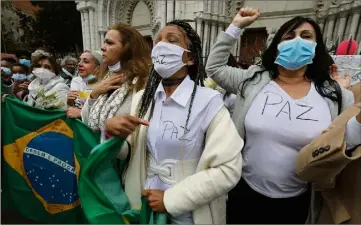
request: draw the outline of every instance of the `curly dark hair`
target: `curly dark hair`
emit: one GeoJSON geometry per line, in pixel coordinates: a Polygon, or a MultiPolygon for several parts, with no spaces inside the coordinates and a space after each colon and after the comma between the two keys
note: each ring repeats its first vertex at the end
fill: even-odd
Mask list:
{"type": "Polygon", "coordinates": [[[244,97],[244,93],[245,87],[250,82],[254,80],[258,77],[265,71],[270,71],[271,80],[277,78],[279,74],[277,64],[274,63],[276,59],[277,55],[277,46],[281,41],[283,36],[290,31],[295,29],[304,23],[308,23],[314,28],[316,36],[316,42],[317,44],[315,52],[315,56],[313,59],[313,63],[308,65],[305,73],[305,77],[314,82],[317,92],[322,96],[330,99],[339,103],[340,103],[342,97],[340,93],[336,89],[330,93],[325,90],[325,84],[327,81],[331,85],[338,85],[336,81],[331,78],[329,72],[329,68],[332,63],[331,58],[326,49],[324,42],[323,42],[321,30],[319,26],[313,19],[307,18],[300,16],[298,16],[283,24],[280,28],[275,35],[270,45],[264,52],[262,56],[262,66],[263,70],[257,72],[251,77],[242,82],[241,93],[242,97],[244,97]]]}

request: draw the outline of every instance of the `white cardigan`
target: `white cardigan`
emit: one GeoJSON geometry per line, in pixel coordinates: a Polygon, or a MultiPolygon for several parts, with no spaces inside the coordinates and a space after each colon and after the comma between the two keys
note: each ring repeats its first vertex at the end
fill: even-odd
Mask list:
{"type": "MultiPolygon", "coordinates": [[[[186,178],[175,185],[171,188],[165,191],[164,198],[164,202],[166,209],[171,215],[176,216],[191,211],[193,212],[193,219],[195,224],[226,224],[226,194],[240,181],[242,166],[242,158],[241,153],[244,143],[242,139],[239,135],[227,109],[223,107],[210,124],[206,133],[205,147],[197,167],[196,173],[186,178]]],[[[129,165],[125,175],[125,191],[131,203],[132,208],[141,208],[141,192],[144,188],[144,184],[147,176],[146,167],[146,136],[147,126],[140,126],[132,136],[128,138],[132,148],[132,153],[129,165]]],[[[133,98],[131,109],[131,114],[135,116],[138,104],[144,91],[140,91],[133,98]]],[[[149,118],[149,109],[145,118],[149,118]]]]}

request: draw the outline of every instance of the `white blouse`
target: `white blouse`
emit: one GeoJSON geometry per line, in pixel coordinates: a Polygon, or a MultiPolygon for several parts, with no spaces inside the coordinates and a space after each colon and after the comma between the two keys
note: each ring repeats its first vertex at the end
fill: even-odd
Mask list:
{"type": "MultiPolygon", "coordinates": [[[[224,105],[222,98],[219,92],[203,87],[198,86],[191,111],[186,134],[184,137],[186,120],[187,119],[190,102],[194,86],[194,82],[187,76],[171,96],[167,98],[162,84],[160,82],[155,94],[155,105],[153,115],[150,121],[147,137],[147,150],[153,157],[157,164],[163,162],[168,159],[177,160],[199,160],[202,154],[204,147],[205,133],[210,123],[224,105]]],[[[158,175],[146,178],[145,189],[156,189],[165,190],[175,185],[163,181],[158,175]]]]}

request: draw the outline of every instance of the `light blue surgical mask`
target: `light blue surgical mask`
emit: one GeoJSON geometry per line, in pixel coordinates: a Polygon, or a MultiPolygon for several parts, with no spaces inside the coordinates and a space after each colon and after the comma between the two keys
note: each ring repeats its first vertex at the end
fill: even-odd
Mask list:
{"type": "Polygon", "coordinates": [[[87,76],[88,77],[83,78],[83,81],[87,83],[90,81],[94,80],[96,77],[94,74],[91,74],[87,76]]]}
{"type": "Polygon", "coordinates": [[[12,75],[12,79],[16,80],[17,81],[22,81],[27,79],[27,76],[24,74],[19,74],[17,73],[12,75]]]}
{"type": "Polygon", "coordinates": [[[315,54],[315,50],[317,43],[313,41],[306,40],[298,36],[295,39],[289,40],[283,42],[278,45],[278,49],[279,53],[275,61],[275,63],[289,70],[295,70],[299,69],[308,64],[312,64],[315,54]]]}
{"type": "Polygon", "coordinates": [[[5,74],[10,75],[11,75],[12,72],[10,68],[5,67],[1,67],[1,69],[5,74]]]}
{"type": "Polygon", "coordinates": [[[29,67],[31,66],[31,64],[30,60],[26,59],[21,59],[20,58],[19,63],[29,67]]]}

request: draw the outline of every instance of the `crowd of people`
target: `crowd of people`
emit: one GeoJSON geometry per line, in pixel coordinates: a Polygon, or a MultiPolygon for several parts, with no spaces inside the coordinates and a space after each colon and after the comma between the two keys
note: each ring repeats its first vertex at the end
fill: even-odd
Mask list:
{"type": "MultiPolygon", "coordinates": [[[[116,24],[109,28],[100,51],[84,51],[79,58],[65,57],[59,66],[53,54],[44,48],[39,48],[28,57],[23,57],[17,60],[2,58],[1,65],[3,102],[10,94],[31,106],[49,110],[56,109],[66,110],[68,117],[80,119],[95,132],[101,132],[100,144],[112,137],[127,138],[117,158],[129,161],[126,170],[119,174],[123,181],[125,191],[133,208],[141,208],[141,195],[146,197],[151,208],[156,212],[167,212],[172,224],[283,223],[297,224],[322,222],[318,215],[321,210],[331,211],[329,221],[334,222],[341,209],[328,202],[317,208],[315,193],[324,193],[315,180],[306,180],[299,176],[296,164],[300,151],[323,133],[332,130],[333,122],[342,113],[361,100],[361,82],[351,87],[348,75],[339,74],[331,57],[327,52],[319,25],[314,20],[298,16],[282,25],[263,54],[261,65],[253,65],[246,69],[241,69],[230,53],[242,30],[258,19],[260,13],[257,8],[241,8],[227,29],[219,35],[211,49],[206,65],[203,64],[201,39],[197,33],[186,21],[176,20],[167,23],[155,38],[155,45],[152,50],[137,30],[128,25],[116,24]]],[[[344,146],[342,157],[350,161],[358,160],[361,156],[361,113],[349,119],[345,127],[344,146]]],[[[358,193],[347,193],[354,196],[355,201],[345,206],[351,216],[345,222],[360,223],[361,197],[358,193]]],[[[337,166],[342,160],[324,156],[325,170],[337,166]]],[[[332,140],[325,140],[324,146],[332,146],[332,140]]],[[[353,188],[354,192],[360,191],[361,186],[353,188]]],[[[332,178],[337,180],[338,174],[342,173],[342,169],[332,178]]]]}

